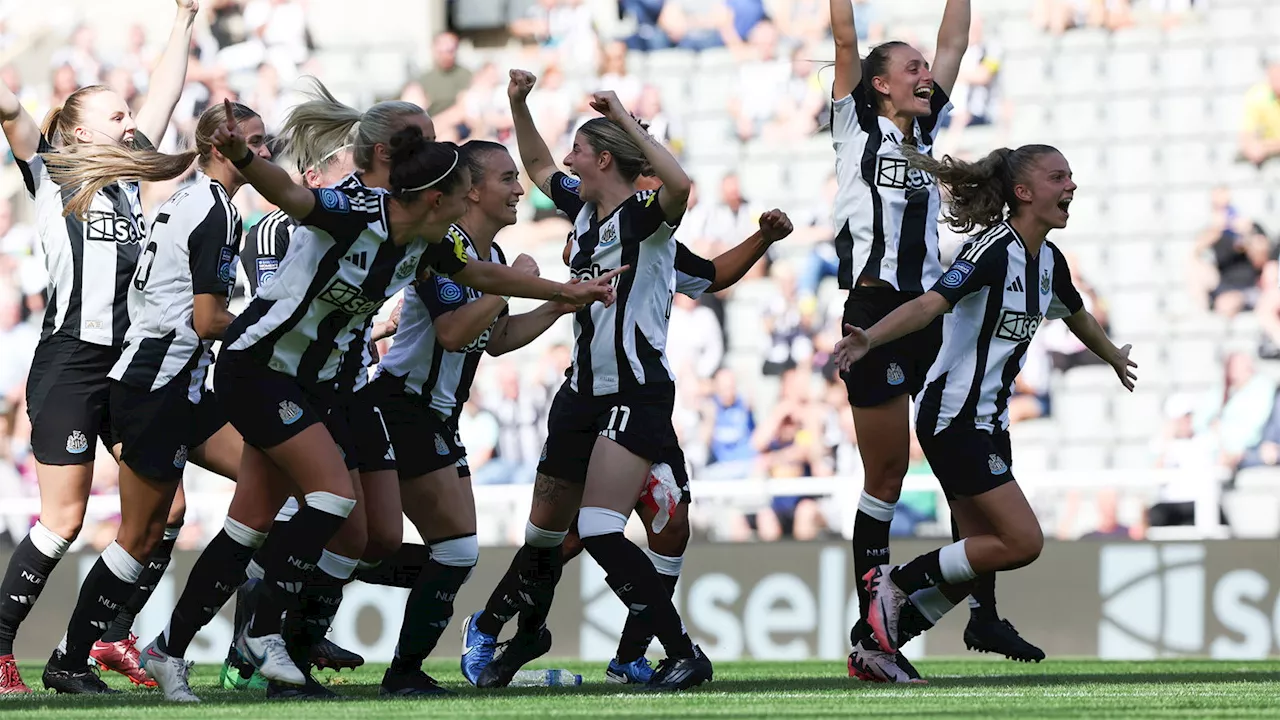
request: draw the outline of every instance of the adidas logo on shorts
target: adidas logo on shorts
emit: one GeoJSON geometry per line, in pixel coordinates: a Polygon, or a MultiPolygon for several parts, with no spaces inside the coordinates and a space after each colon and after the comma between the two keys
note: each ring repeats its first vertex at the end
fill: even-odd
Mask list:
{"type": "Polygon", "coordinates": [[[298,405],[288,400],[279,402],[279,415],[282,422],[286,425],[291,425],[302,417],[303,411],[298,405]]]}
{"type": "Polygon", "coordinates": [[[69,434],[66,444],[66,450],[71,453],[78,454],[86,452],[89,448],[89,444],[85,434],[78,430],[74,430],[69,434]]]}

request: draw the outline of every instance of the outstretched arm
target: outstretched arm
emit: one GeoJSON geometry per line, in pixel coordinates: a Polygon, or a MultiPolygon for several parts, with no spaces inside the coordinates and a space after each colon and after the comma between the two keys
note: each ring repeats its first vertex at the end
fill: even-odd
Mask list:
{"type": "Polygon", "coordinates": [[[1088,349],[1114,369],[1121,382],[1128,390],[1133,391],[1137,377],[1130,369],[1138,366],[1129,357],[1131,345],[1116,347],[1091,313],[1083,309],[1074,313],[1063,320],[1072,332],[1088,349]]]}
{"type": "Polygon", "coordinates": [[[842,371],[846,371],[872,349],[925,328],[936,318],[950,308],[950,304],[943,295],[933,290],[897,308],[870,328],[866,330],[845,324],[846,335],[837,343],[834,355],[837,365],[842,371]]]}
{"type": "Polygon", "coordinates": [[[832,90],[833,98],[838,99],[848,96],[860,84],[862,75],[861,59],[859,55],[856,26],[851,0],[829,0],[831,30],[835,43],[834,83],[832,90]]]}
{"type": "Polygon", "coordinates": [[[177,15],[167,44],[149,80],[149,87],[145,101],[137,116],[138,129],[154,145],[158,147],[170,122],[171,117],[181,95],[186,79],[189,51],[194,22],[199,10],[198,0],[177,0],[177,15]]]}
{"type": "Polygon", "coordinates": [[[532,311],[518,315],[499,318],[496,324],[487,348],[488,355],[497,356],[516,350],[527,345],[545,332],[562,316],[574,311],[573,306],[554,302],[547,302],[532,311]]]}
{"type": "Polygon", "coordinates": [[[542,192],[550,198],[551,194],[549,185],[551,178],[557,169],[550,150],[538,131],[527,103],[527,97],[537,79],[533,74],[523,70],[511,70],[508,92],[518,150],[527,175],[542,192]]]}
{"type": "Polygon", "coordinates": [[[950,95],[958,77],[960,65],[968,46],[971,16],[971,0],[947,0],[937,39],[935,58],[932,70],[935,83],[945,92],[950,95]]]}
{"type": "Polygon", "coordinates": [[[763,214],[760,219],[760,229],[738,245],[713,259],[716,272],[715,280],[705,291],[713,293],[719,292],[735,284],[762,258],[773,243],[786,237],[792,232],[792,225],[790,220],[782,210],[774,209],[763,214]]]}

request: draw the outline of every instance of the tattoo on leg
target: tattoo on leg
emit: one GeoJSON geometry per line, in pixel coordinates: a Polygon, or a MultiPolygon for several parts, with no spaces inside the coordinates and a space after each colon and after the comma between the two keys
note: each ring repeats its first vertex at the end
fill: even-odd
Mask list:
{"type": "Polygon", "coordinates": [[[564,495],[566,490],[564,481],[539,473],[536,477],[533,496],[535,502],[556,505],[564,495]]]}

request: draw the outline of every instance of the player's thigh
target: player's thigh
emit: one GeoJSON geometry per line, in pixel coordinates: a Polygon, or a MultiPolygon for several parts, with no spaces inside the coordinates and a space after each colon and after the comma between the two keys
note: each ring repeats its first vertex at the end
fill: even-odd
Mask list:
{"type": "Polygon", "coordinates": [[[269,530],[277,513],[287,498],[296,493],[290,477],[271,460],[267,454],[258,448],[246,445],[243,452],[240,473],[228,512],[230,517],[258,531],[269,530]]]}
{"type": "Polygon", "coordinates": [[[581,502],[583,507],[598,507],[629,515],[634,507],[647,481],[652,461],[636,454],[617,442],[600,436],[596,441],[588,468],[587,479],[581,502]]]}
{"type": "Polygon", "coordinates": [[[853,407],[852,411],[859,451],[864,469],[864,488],[867,493],[886,502],[894,502],[898,500],[910,457],[910,404],[908,395],[900,394],[879,405],[867,407],[853,407]]]}
{"type": "Polygon", "coordinates": [[[384,559],[392,554],[403,543],[403,510],[399,477],[394,469],[360,473],[360,480],[364,495],[360,505],[367,520],[368,532],[365,550],[362,559],[372,562],[384,559]]]}
{"type": "Polygon", "coordinates": [[[455,465],[449,465],[435,471],[400,483],[406,514],[424,539],[430,542],[458,536],[474,534],[476,530],[476,513],[474,496],[469,477],[460,477],[455,465]]]}

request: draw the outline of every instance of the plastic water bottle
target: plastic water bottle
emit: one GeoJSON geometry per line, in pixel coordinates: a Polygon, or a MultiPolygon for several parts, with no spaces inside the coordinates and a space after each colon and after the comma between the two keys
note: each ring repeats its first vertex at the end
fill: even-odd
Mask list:
{"type": "Polygon", "coordinates": [[[522,670],[516,673],[509,685],[511,687],[543,687],[578,686],[582,684],[582,676],[565,669],[546,669],[542,670],[522,670]]]}

